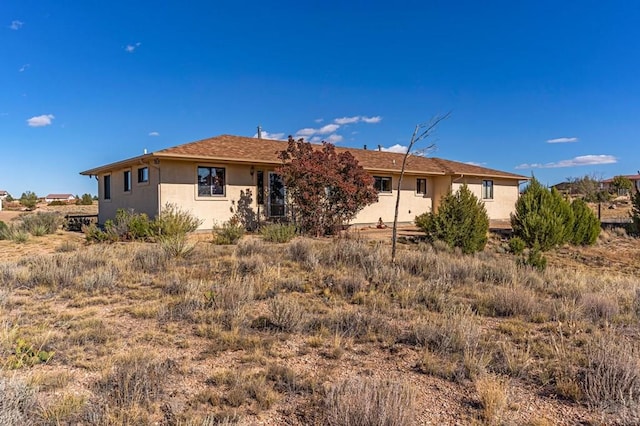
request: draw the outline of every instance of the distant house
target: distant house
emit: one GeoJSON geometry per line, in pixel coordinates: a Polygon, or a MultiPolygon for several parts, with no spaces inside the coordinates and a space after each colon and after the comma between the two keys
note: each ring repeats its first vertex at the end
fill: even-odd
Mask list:
{"type": "MultiPolygon", "coordinates": [[[[115,217],[117,209],[132,209],[155,218],[166,203],[173,203],[203,219],[202,229],[209,229],[230,219],[240,198],[251,194],[250,200],[242,200],[262,219],[280,218],[286,215],[289,208],[284,185],[276,170],[282,163],[277,154],[287,148],[287,142],[246,137],[223,135],[161,150],[83,171],[82,175],[98,177],[99,186],[99,224],[115,217]]],[[[491,220],[508,220],[519,195],[519,182],[529,179],[525,176],[443,159],[411,155],[408,159],[402,184],[399,217],[400,222],[413,222],[415,216],[428,211],[437,210],[442,196],[466,184],[484,203],[491,220]]],[[[393,221],[398,179],[404,154],[362,149],[336,148],[338,152],[349,151],[374,179],[374,186],[379,192],[378,202],[364,208],[351,223],[355,224],[375,224],[381,219],[388,224],[393,221]]]]}
{"type": "Polygon", "coordinates": [[[0,190],[0,200],[3,200],[10,196],[10,195],[7,191],[3,190],[0,190]]]}
{"type": "MultiPolygon", "coordinates": [[[[633,175],[621,175],[628,179],[632,182],[634,191],[640,191],[640,174],[633,175]]],[[[602,188],[609,191],[613,190],[613,183],[615,177],[601,181],[602,188]]],[[[626,191],[622,190],[622,193],[619,193],[620,196],[627,195],[626,191]]]]}
{"type": "Polygon", "coordinates": [[[45,198],[45,202],[49,203],[52,202],[56,201],[61,202],[67,202],[74,201],[76,197],[72,194],[48,194],[45,198]]]}

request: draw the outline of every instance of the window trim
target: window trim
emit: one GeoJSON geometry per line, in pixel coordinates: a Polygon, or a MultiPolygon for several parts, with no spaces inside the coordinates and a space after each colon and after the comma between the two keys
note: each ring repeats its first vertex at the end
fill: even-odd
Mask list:
{"type": "Polygon", "coordinates": [[[150,171],[148,166],[142,166],[144,167],[139,167],[137,170],[137,184],[140,185],[148,185],[150,180],[150,171]],[[145,169],[146,171],[146,177],[145,174],[145,169]]]}
{"type": "Polygon", "coordinates": [[[373,175],[374,181],[373,185],[375,190],[380,194],[392,194],[393,192],[393,181],[392,176],[379,176],[373,175]],[[389,184],[389,190],[383,190],[382,187],[382,182],[383,182],[388,180],[389,184]],[[380,188],[382,189],[378,189],[376,185],[378,181],[381,183],[380,188]]]}
{"type": "MultiPolygon", "coordinates": [[[[205,200],[226,199],[227,195],[227,178],[226,167],[218,165],[197,164],[195,170],[195,185],[196,199],[201,200],[205,200]],[[200,189],[200,178],[199,169],[211,169],[222,170],[223,172],[222,194],[210,194],[212,195],[201,194],[200,189]]],[[[202,185],[211,187],[213,184],[209,185],[202,185]]]]}
{"type": "Polygon", "coordinates": [[[490,179],[483,179],[481,189],[482,193],[481,193],[483,201],[484,200],[493,200],[494,198],[494,181],[490,179]],[[486,192],[489,191],[489,193],[486,192]]]}
{"type": "Polygon", "coordinates": [[[421,196],[426,196],[428,193],[427,178],[416,178],[416,195],[421,196]],[[420,181],[424,182],[424,189],[422,193],[420,190],[420,181]]]}
{"type": "Polygon", "coordinates": [[[132,182],[131,169],[128,169],[123,171],[123,192],[126,193],[131,193],[132,189],[132,182]]]}
{"type": "Polygon", "coordinates": [[[103,175],[102,184],[102,190],[103,188],[102,195],[103,201],[110,202],[112,198],[111,195],[111,185],[111,177],[111,173],[103,175]]]}

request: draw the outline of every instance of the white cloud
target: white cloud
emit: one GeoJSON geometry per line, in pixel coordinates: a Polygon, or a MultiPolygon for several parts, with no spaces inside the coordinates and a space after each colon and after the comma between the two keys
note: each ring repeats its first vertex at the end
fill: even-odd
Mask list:
{"type": "Polygon", "coordinates": [[[334,144],[341,142],[343,140],[343,136],[336,134],[331,134],[324,140],[327,142],[334,144]]]}
{"type": "Polygon", "coordinates": [[[350,117],[343,117],[334,119],[334,123],[341,125],[354,124],[360,122],[371,124],[379,123],[383,118],[380,116],[369,117],[365,116],[352,116],[350,117]]]}
{"type": "Polygon", "coordinates": [[[133,53],[141,44],[142,43],[138,42],[133,45],[129,44],[124,48],[125,51],[129,53],[133,53]]]}
{"type": "Polygon", "coordinates": [[[382,146],[381,151],[385,152],[402,153],[406,153],[408,148],[409,147],[398,144],[396,144],[388,148],[383,147],[382,146]]]}
{"type": "Polygon", "coordinates": [[[317,133],[320,134],[327,134],[332,133],[339,129],[340,126],[336,124],[330,124],[326,125],[317,130],[317,133]]]}
{"type": "Polygon", "coordinates": [[[54,115],[50,114],[46,114],[46,115],[35,116],[27,120],[28,125],[31,127],[42,127],[47,126],[52,124],[52,120],[55,118],[54,115]]]}
{"type": "Polygon", "coordinates": [[[317,123],[321,123],[325,120],[322,118],[318,118],[313,121],[317,123]]]}
{"type": "Polygon", "coordinates": [[[343,125],[356,123],[360,121],[361,120],[361,116],[354,116],[352,117],[348,117],[337,118],[333,121],[339,125],[343,125]]]}
{"type": "Polygon", "coordinates": [[[559,137],[561,138],[556,138],[547,140],[546,142],[549,143],[553,144],[556,143],[569,143],[578,142],[579,139],[576,137],[559,137]]]}
{"type": "Polygon", "coordinates": [[[19,72],[23,72],[29,68],[30,66],[30,64],[26,64],[22,66],[19,70],[19,72]]]}
{"type": "Polygon", "coordinates": [[[317,130],[312,128],[304,128],[302,129],[301,129],[296,132],[296,136],[306,137],[311,136],[317,133],[317,130]]]}
{"type": "Polygon", "coordinates": [[[9,28],[13,30],[17,30],[21,29],[24,24],[22,21],[17,20],[13,20],[10,25],[9,28]]]}
{"type": "Polygon", "coordinates": [[[367,117],[363,116],[362,119],[363,122],[371,124],[379,123],[382,119],[382,117],[381,116],[367,117]]]}
{"type": "MultiPolygon", "coordinates": [[[[264,130],[261,130],[261,137],[262,139],[281,140],[285,140],[285,134],[283,133],[270,133],[264,130]]],[[[252,137],[256,138],[259,137],[257,133],[252,137]]]]}
{"type": "Polygon", "coordinates": [[[542,164],[538,163],[528,164],[523,164],[516,166],[516,169],[550,168],[559,168],[594,165],[610,164],[617,163],[617,158],[610,155],[586,155],[582,156],[579,156],[572,159],[555,162],[546,163],[542,164]]]}
{"type": "Polygon", "coordinates": [[[308,142],[313,143],[318,143],[322,141],[323,139],[319,136],[314,136],[309,139],[308,142]]]}
{"type": "Polygon", "coordinates": [[[161,135],[158,133],[160,132],[154,131],[151,132],[147,135],[152,136],[157,136],[161,135]]]}
{"type": "Polygon", "coordinates": [[[484,166],[487,164],[483,162],[481,162],[481,163],[469,161],[470,162],[465,162],[465,164],[476,166],[484,166]]]}

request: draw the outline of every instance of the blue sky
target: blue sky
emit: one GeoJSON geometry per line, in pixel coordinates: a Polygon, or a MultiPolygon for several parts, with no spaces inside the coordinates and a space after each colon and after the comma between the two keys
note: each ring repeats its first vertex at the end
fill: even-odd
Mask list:
{"type": "Polygon", "coordinates": [[[77,174],[83,170],[158,149],[221,134],[253,136],[259,123],[268,135],[302,134],[308,139],[333,141],[340,146],[367,147],[406,145],[416,124],[451,110],[452,116],[437,128],[435,156],[537,177],[546,185],[589,174],[604,177],[637,172],[640,162],[640,2],[630,1],[401,1],[391,2],[369,1],[272,1],[159,1],[3,0],[0,9],[0,187],[17,196],[28,189],[42,195],[52,192],[97,193],[96,181],[77,174]]]}

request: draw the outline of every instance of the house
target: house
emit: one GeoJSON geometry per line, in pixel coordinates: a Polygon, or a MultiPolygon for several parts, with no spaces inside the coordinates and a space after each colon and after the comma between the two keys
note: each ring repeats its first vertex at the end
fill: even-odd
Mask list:
{"type": "MultiPolygon", "coordinates": [[[[632,182],[633,186],[633,190],[640,191],[640,173],[633,175],[620,175],[623,177],[628,179],[632,182]]],[[[603,190],[611,191],[614,189],[613,184],[615,177],[601,181],[601,185],[603,190]]],[[[618,194],[620,196],[628,195],[628,191],[621,189],[618,194]]]]}
{"type": "Polygon", "coordinates": [[[54,201],[61,202],[68,202],[75,201],[75,196],[72,194],[48,194],[45,198],[45,202],[49,203],[54,201]]]}
{"type": "MultiPolygon", "coordinates": [[[[117,209],[130,209],[155,217],[166,203],[174,203],[203,219],[202,229],[208,229],[229,219],[240,198],[260,217],[266,219],[286,216],[287,208],[284,185],[275,170],[282,163],[277,154],[287,148],[287,142],[238,136],[222,135],[153,152],[83,171],[82,175],[96,177],[99,183],[99,224],[115,217],[117,209]]],[[[489,217],[494,220],[508,220],[519,194],[519,182],[529,179],[524,176],[444,159],[410,156],[407,162],[401,189],[400,222],[413,222],[416,215],[437,209],[442,196],[466,183],[473,192],[484,201],[489,217]]],[[[376,150],[336,148],[338,152],[349,151],[374,178],[374,185],[379,193],[379,201],[364,208],[351,223],[355,224],[374,224],[381,218],[386,223],[393,222],[397,184],[404,155],[376,150]]]]}

